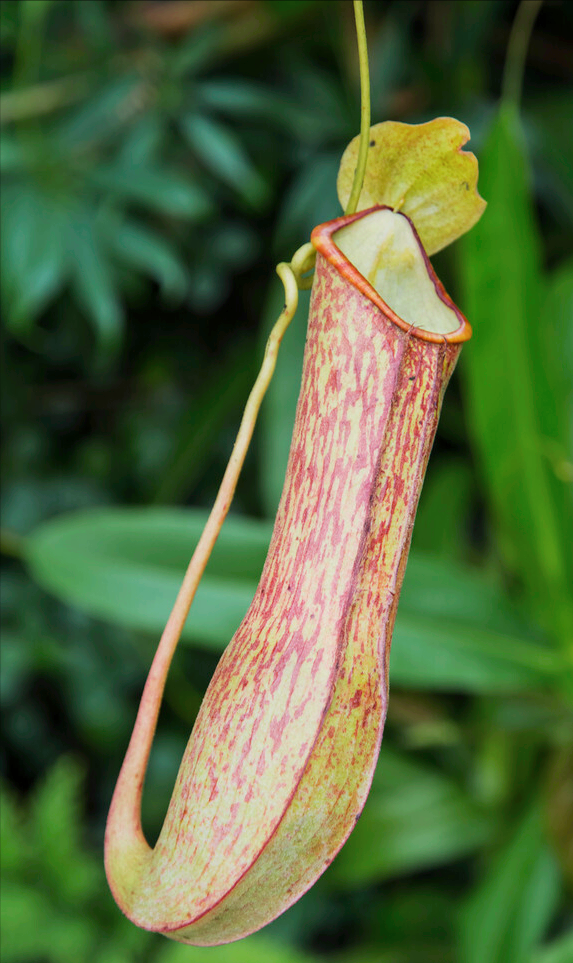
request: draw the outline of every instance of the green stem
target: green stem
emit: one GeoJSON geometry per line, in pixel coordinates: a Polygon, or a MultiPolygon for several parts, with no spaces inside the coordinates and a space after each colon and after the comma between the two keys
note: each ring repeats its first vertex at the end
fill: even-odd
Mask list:
{"type": "Polygon", "coordinates": [[[354,9],[360,69],[361,99],[361,118],[359,152],[352,189],[345,213],[350,214],[354,213],[357,208],[362,188],[367,160],[370,132],[371,113],[370,100],[370,82],[367,43],[362,0],[354,0],[354,9]]]}
{"type": "Polygon", "coordinates": [[[14,78],[16,87],[34,83],[40,70],[45,23],[50,4],[47,0],[23,0],[19,8],[20,21],[18,31],[15,55],[14,78]]]}
{"type": "MultiPolygon", "coordinates": [[[[517,420],[514,427],[521,442],[524,484],[530,495],[540,566],[544,578],[546,595],[550,602],[553,626],[557,638],[562,642],[567,659],[573,665],[573,607],[568,590],[566,568],[560,545],[558,524],[545,470],[537,452],[532,446],[529,425],[535,411],[535,402],[528,376],[518,377],[516,373],[512,383],[527,386],[526,398],[521,387],[519,401],[516,405],[517,420]],[[530,418],[526,416],[526,404],[530,411],[530,418]]],[[[501,112],[512,115],[509,119],[511,136],[522,137],[517,115],[520,105],[527,52],[534,24],[543,0],[522,0],[515,16],[509,39],[502,83],[501,112]]],[[[518,341],[512,341],[508,355],[513,368],[516,364],[526,373],[528,366],[523,347],[518,341]]],[[[570,669],[565,683],[569,692],[573,691],[573,680],[570,669]]]]}
{"type": "Polygon", "coordinates": [[[541,7],[543,0],[522,0],[517,11],[512,27],[508,45],[502,83],[502,104],[518,110],[520,104],[526,57],[531,35],[535,21],[541,7]]]}

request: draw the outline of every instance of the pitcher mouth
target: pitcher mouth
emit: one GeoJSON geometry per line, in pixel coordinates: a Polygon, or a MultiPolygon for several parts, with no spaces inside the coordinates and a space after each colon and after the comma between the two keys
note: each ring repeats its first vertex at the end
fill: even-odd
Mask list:
{"type": "MultiPolygon", "coordinates": [[[[447,293],[436,274],[410,218],[385,205],[378,205],[351,215],[346,215],[318,226],[312,231],[311,240],[316,250],[347,280],[380,309],[390,321],[413,336],[427,342],[443,344],[460,344],[470,339],[472,332],[470,324],[447,293]],[[426,296],[421,291],[420,296],[427,314],[428,302],[434,301],[434,309],[437,319],[434,325],[439,330],[430,330],[402,316],[388,303],[372,281],[360,269],[347,255],[350,249],[355,249],[359,256],[353,260],[364,261],[364,255],[357,243],[358,238],[342,234],[337,241],[336,235],[363,219],[383,211],[391,212],[394,218],[404,219],[412,240],[412,249],[409,253],[425,271],[426,296]],[[442,324],[447,330],[440,330],[442,324]]],[[[368,248],[367,257],[375,262],[371,275],[376,272],[377,258],[372,259],[372,249],[368,248]]]]}

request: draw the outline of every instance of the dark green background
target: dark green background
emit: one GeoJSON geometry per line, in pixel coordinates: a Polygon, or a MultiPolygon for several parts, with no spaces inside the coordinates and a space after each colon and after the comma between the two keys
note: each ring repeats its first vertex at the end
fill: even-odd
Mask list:
{"type": "MultiPolygon", "coordinates": [[[[439,275],[474,327],[447,396],[422,498],[395,632],[387,729],[373,790],[355,832],[329,871],[297,905],[259,936],[216,950],[181,947],[137,930],[121,917],[106,887],[101,850],[106,813],[153,649],[226,463],[267,330],[283,304],[273,264],[290,257],[316,224],[340,213],[334,186],[339,157],[359,125],[358,74],[351,2],[249,0],[220,4],[34,0],[2,3],[2,224],[3,630],[1,693],[4,718],[2,836],[3,962],[15,963],[318,963],[569,963],[573,958],[573,625],[572,621],[573,151],[572,7],[560,0],[543,4],[530,44],[520,116],[499,106],[503,66],[517,3],[489,1],[366,2],[374,122],[389,118],[414,123],[449,114],[469,124],[488,209],[469,236],[434,258],[439,275]]],[[[210,565],[170,676],[145,794],[144,822],[151,840],[158,832],[184,746],[209,676],[254,592],[282,482],[299,380],[307,295],[286,339],[230,518],[210,565]]]]}

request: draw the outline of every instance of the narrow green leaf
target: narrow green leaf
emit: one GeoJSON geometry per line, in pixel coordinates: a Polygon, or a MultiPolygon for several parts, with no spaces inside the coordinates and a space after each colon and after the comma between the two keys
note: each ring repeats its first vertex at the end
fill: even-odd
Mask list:
{"type": "MultiPolygon", "coordinates": [[[[547,281],[547,314],[552,322],[550,337],[546,339],[547,364],[552,376],[553,397],[560,400],[559,404],[552,405],[550,410],[559,427],[554,436],[558,446],[545,449],[555,477],[565,483],[564,487],[568,506],[564,506],[565,511],[562,516],[567,523],[565,512],[571,506],[570,485],[573,480],[573,258],[562,264],[552,272],[547,281]]],[[[546,438],[547,443],[551,444],[551,438],[546,438]]]]}
{"type": "Polygon", "coordinates": [[[195,74],[210,64],[219,52],[221,36],[221,30],[219,24],[206,24],[189,31],[177,48],[172,51],[168,60],[168,69],[172,76],[177,79],[195,74]]]}
{"type": "Polygon", "coordinates": [[[573,929],[570,932],[559,938],[550,944],[536,951],[530,959],[530,963],[570,963],[573,958],[573,929]]]}
{"type": "Polygon", "coordinates": [[[197,157],[204,163],[208,170],[235,190],[250,203],[257,207],[264,204],[268,196],[267,186],[231,129],[219,122],[198,114],[189,114],[181,120],[182,131],[197,157]]]}
{"type": "Polygon", "coordinates": [[[41,24],[45,17],[49,7],[53,5],[54,0],[23,0],[21,7],[21,13],[22,21],[28,29],[35,30],[41,24]]]}
{"type": "Polygon", "coordinates": [[[158,112],[148,112],[136,121],[126,135],[118,152],[118,162],[120,167],[147,168],[154,167],[164,148],[167,131],[166,119],[158,112]]]}
{"type": "MultiPolygon", "coordinates": [[[[206,521],[206,513],[202,511],[108,509],[74,514],[52,520],[39,528],[28,543],[27,558],[35,577],[53,592],[92,614],[140,630],[160,634],[175,599],[183,574],[206,521]]],[[[254,594],[270,537],[270,526],[264,523],[230,516],[226,521],[198,591],[183,637],[211,645],[220,650],[230,639],[243,617],[254,594]]]]}
{"type": "MultiPolygon", "coordinates": [[[[518,608],[504,595],[496,581],[485,576],[477,569],[428,554],[410,552],[399,608],[417,615],[438,618],[443,616],[492,630],[523,637],[532,636],[532,629],[518,608]]],[[[538,641],[539,634],[533,636],[538,641]]]]}
{"type": "Polygon", "coordinates": [[[70,257],[72,262],[74,287],[78,300],[95,325],[100,348],[105,354],[115,351],[119,343],[123,326],[123,313],[109,264],[102,250],[96,230],[95,220],[87,211],[85,216],[77,215],[70,228],[70,257]]]}
{"type": "Polygon", "coordinates": [[[117,137],[118,131],[125,127],[131,121],[133,114],[133,104],[138,102],[138,97],[141,93],[141,76],[135,73],[117,75],[74,110],[68,113],[56,129],[57,140],[63,155],[72,150],[89,145],[103,144],[117,137]]]}
{"type": "Polygon", "coordinates": [[[182,298],[188,287],[187,273],[183,264],[171,246],[158,234],[132,220],[123,220],[111,219],[106,234],[106,241],[118,258],[138,270],[143,272],[159,282],[165,295],[175,298],[182,298]]]}
{"type": "Polygon", "coordinates": [[[432,461],[422,491],[414,528],[412,545],[414,550],[431,553],[445,558],[462,557],[466,542],[464,537],[469,513],[473,478],[469,465],[460,457],[432,461]]]}
{"type": "Polygon", "coordinates": [[[307,106],[282,93],[271,90],[265,85],[246,81],[242,77],[231,78],[213,77],[198,84],[195,93],[199,104],[210,112],[217,111],[235,120],[239,117],[267,122],[282,129],[286,126],[292,133],[293,140],[316,141],[317,112],[313,107],[307,106]]]}
{"type": "Polygon", "coordinates": [[[13,331],[28,333],[39,315],[63,285],[69,270],[69,262],[67,244],[69,225],[66,209],[48,196],[34,189],[30,183],[20,181],[14,184],[6,185],[3,191],[2,216],[2,266],[3,294],[6,304],[9,324],[13,331]]]}
{"type": "Polygon", "coordinates": [[[0,788],[0,866],[3,878],[10,874],[17,873],[28,854],[29,846],[28,838],[14,800],[2,784],[0,788]]]}
{"type": "Polygon", "coordinates": [[[501,546],[510,569],[520,574],[542,612],[567,647],[573,644],[573,616],[570,592],[571,562],[571,534],[559,516],[554,490],[559,480],[552,478],[545,452],[548,444],[560,444],[560,439],[544,436],[551,427],[552,392],[551,373],[546,372],[537,346],[551,334],[541,275],[538,237],[533,217],[526,158],[516,115],[510,109],[501,110],[480,161],[480,187],[489,204],[486,214],[463,241],[461,264],[465,293],[463,306],[474,327],[475,336],[462,359],[468,397],[468,415],[490,501],[502,536],[501,546]]]}
{"type": "Polygon", "coordinates": [[[17,54],[14,65],[14,77],[17,87],[23,86],[34,83],[37,79],[41,68],[43,48],[46,37],[46,20],[54,0],[23,0],[18,6],[20,18],[19,29],[19,41],[17,45],[17,54]]]}
{"type": "Polygon", "coordinates": [[[90,178],[93,185],[107,194],[115,195],[140,204],[150,210],[176,217],[198,220],[203,218],[211,211],[211,204],[205,192],[196,184],[186,179],[176,172],[170,170],[126,166],[108,167],[101,166],[91,172],[90,178]]]}
{"type": "Polygon", "coordinates": [[[21,170],[26,162],[26,153],[22,144],[8,133],[3,131],[0,140],[0,171],[4,174],[12,173],[21,170]]]}
{"type": "Polygon", "coordinates": [[[410,614],[406,608],[402,608],[397,618],[390,662],[390,676],[393,683],[410,688],[426,688],[449,691],[463,690],[478,693],[499,693],[535,688],[544,684],[554,684],[563,668],[562,660],[552,651],[514,636],[473,625],[463,620],[451,621],[445,615],[440,619],[410,614]]]}
{"type": "Polygon", "coordinates": [[[542,818],[535,806],[523,819],[507,845],[498,854],[482,882],[470,897],[461,922],[460,937],[460,963],[508,963],[527,963],[537,943],[541,941],[555,912],[560,894],[559,873],[556,861],[545,840],[542,818]]]}
{"type": "MultiPolygon", "coordinates": [[[[158,635],[163,629],[187,565],[207,517],[204,511],[168,509],[99,509],[58,517],[39,527],[26,541],[25,555],[34,577],[46,588],[89,614],[158,635]]],[[[417,556],[412,558],[406,577],[404,604],[399,607],[391,664],[392,680],[402,685],[474,692],[511,692],[552,682],[562,666],[554,652],[528,639],[520,629],[520,622],[487,582],[457,568],[417,556]],[[466,615],[460,601],[448,612],[448,599],[456,600],[459,585],[473,602],[466,615]]],[[[225,524],[201,583],[182,638],[221,650],[230,640],[254,596],[271,534],[271,524],[231,515],[225,524]]]]}
{"type": "Polygon", "coordinates": [[[491,837],[494,822],[455,783],[443,774],[384,746],[376,770],[371,791],[363,812],[350,838],[329,871],[329,881],[338,887],[351,887],[368,885],[383,879],[435,866],[464,856],[483,845],[491,837]]]}

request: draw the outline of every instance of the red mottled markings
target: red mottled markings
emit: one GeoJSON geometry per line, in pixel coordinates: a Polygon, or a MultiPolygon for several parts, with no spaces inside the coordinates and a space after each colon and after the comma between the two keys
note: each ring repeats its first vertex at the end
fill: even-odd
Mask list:
{"type": "Polygon", "coordinates": [[[289,713],[284,713],[286,714],[279,719],[271,718],[269,734],[273,744],[272,751],[276,753],[281,742],[285,729],[291,721],[289,713]]]}
{"type": "Polygon", "coordinates": [[[362,690],[358,689],[352,698],[349,703],[349,708],[354,709],[359,708],[362,696],[362,690]]]}
{"type": "Polygon", "coordinates": [[[391,632],[418,495],[436,424],[440,397],[458,351],[429,339],[423,344],[396,323],[335,265],[318,256],[302,384],[285,487],[260,585],[247,615],[223,657],[208,690],[182,764],[176,788],[146,882],[151,894],[162,885],[162,914],[181,927],[205,913],[224,916],[246,905],[251,924],[276,888],[283,910],[288,893],[298,896],[329,863],[346,838],[365,799],[377,755],[386,708],[387,668],[391,632]],[[181,906],[181,892],[193,894],[191,902],[181,906]]]}

